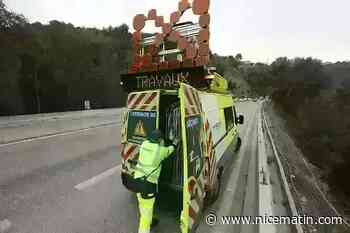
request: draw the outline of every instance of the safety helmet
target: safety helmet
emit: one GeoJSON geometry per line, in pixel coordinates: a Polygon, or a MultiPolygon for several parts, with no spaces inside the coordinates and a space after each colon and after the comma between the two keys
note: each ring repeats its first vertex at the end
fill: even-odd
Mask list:
{"type": "Polygon", "coordinates": [[[156,129],[152,131],[149,137],[149,139],[152,143],[156,143],[160,142],[160,140],[162,136],[162,134],[160,130],[156,129]]]}

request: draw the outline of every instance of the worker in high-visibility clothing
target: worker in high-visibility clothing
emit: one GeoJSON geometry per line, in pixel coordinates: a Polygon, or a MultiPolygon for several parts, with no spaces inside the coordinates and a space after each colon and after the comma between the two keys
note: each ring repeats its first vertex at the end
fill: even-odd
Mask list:
{"type": "MultiPolygon", "coordinates": [[[[169,146],[164,146],[164,141],[162,138],[161,132],[158,130],[154,130],[150,135],[148,139],[142,143],[139,153],[139,157],[134,176],[134,178],[144,177],[146,175],[150,175],[146,180],[152,183],[158,184],[158,180],[161,172],[161,162],[174,152],[177,141],[178,140],[174,140],[173,145],[169,146]]],[[[139,205],[140,218],[139,223],[139,233],[150,233],[151,226],[155,225],[159,222],[157,219],[153,219],[153,209],[155,201],[155,194],[148,194],[146,197],[137,192],[137,197],[139,205]]]]}

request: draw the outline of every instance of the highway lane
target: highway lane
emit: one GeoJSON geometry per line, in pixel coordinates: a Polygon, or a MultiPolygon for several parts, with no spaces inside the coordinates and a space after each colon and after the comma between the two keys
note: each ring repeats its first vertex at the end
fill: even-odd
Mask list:
{"type": "MultiPolygon", "coordinates": [[[[244,125],[239,126],[242,140],[242,146],[238,153],[234,155],[235,159],[233,163],[229,169],[225,171],[223,183],[224,184],[218,200],[204,212],[204,217],[213,211],[217,215],[218,219],[223,216],[256,216],[258,213],[258,192],[257,188],[258,182],[257,172],[256,168],[257,164],[257,123],[260,104],[256,102],[242,102],[237,104],[237,110],[245,116],[245,121],[244,125]]],[[[249,232],[253,233],[258,231],[257,225],[227,225],[221,224],[219,220],[214,226],[209,226],[205,223],[205,219],[204,218],[197,232],[207,232],[214,233],[219,232],[228,233],[249,232]]]]}
{"type": "MultiPolygon", "coordinates": [[[[112,233],[137,232],[137,209],[135,197],[122,186],[119,175],[120,161],[119,151],[120,131],[118,124],[93,129],[76,133],[0,147],[0,220],[7,219],[13,224],[8,232],[27,233],[112,233]]],[[[223,191],[219,199],[209,210],[215,210],[220,214],[228,214],[235,215],[256,213],[256,191],[254,187],[256,180],[254,171],[256,150],[256,115],[259,105],[253,102],[247,102],[238,104],[238,111],[244,114],[246,118],[245,124],[240,127],[243,143],[242,147],[230,169],[226,171],[223,191]]],[[[243,226],[222,226],[208,227],[203,221],[197,232],[219,232],[211,230],[221,228],[224,232],[253,232],[243,226]]],[[[163,231],[166,224],[161,222],[156,232],[173,232],[168,229],[163,231]]]]}

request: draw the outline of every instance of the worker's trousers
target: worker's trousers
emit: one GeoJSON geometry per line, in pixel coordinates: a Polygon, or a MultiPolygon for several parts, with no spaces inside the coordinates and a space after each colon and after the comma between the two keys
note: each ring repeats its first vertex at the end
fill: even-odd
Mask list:
{"type": "Polygon", "coordinates": [[[155,197],[148,199],[146,199],[142,198],[140,193],[137,193],[137,197],[139,206],[140,219],[139,220],[139,228],[138,233],[150,233],[150,230],[153,217],[153,209],[155,201],[155,197]]]}

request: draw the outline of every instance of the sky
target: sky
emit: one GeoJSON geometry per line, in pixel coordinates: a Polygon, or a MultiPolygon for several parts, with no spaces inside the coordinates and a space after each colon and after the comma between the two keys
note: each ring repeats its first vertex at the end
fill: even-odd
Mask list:
{"type": "MultiPolygon", "coordinates": [[[[211,0],[210,12],[211,18],[211,34],[210,45],[212,51],[221,55],[234,55],[241,52],[244,60],[249,60],[253,62],[261,62],[270,63],[278,57],[285,56],[290,58],[297,57],[305,57],[309,56],[331,62],[350,60],[350,31],[349,27],[350,17],[350,0],[211,0]]],[[[171,12],[175,11],[179,0],[63,0],[3,0],[8,8],[23,15],[31,22],[38,21],[42,23],[47,23],[51,20],[58,20],[78,26],[103,28],[110,25],[117,26],[126,23],[133,32],[132,19],[135,14],[147,14],[149,9],[157,9],[159,15],[163,15],[167,19],[171,12]]],[[[198,17],[188,12],[185,18],[198,21],[198,17]]],[[[151,27],[147,23],[147,30],[151,27]]]]}

